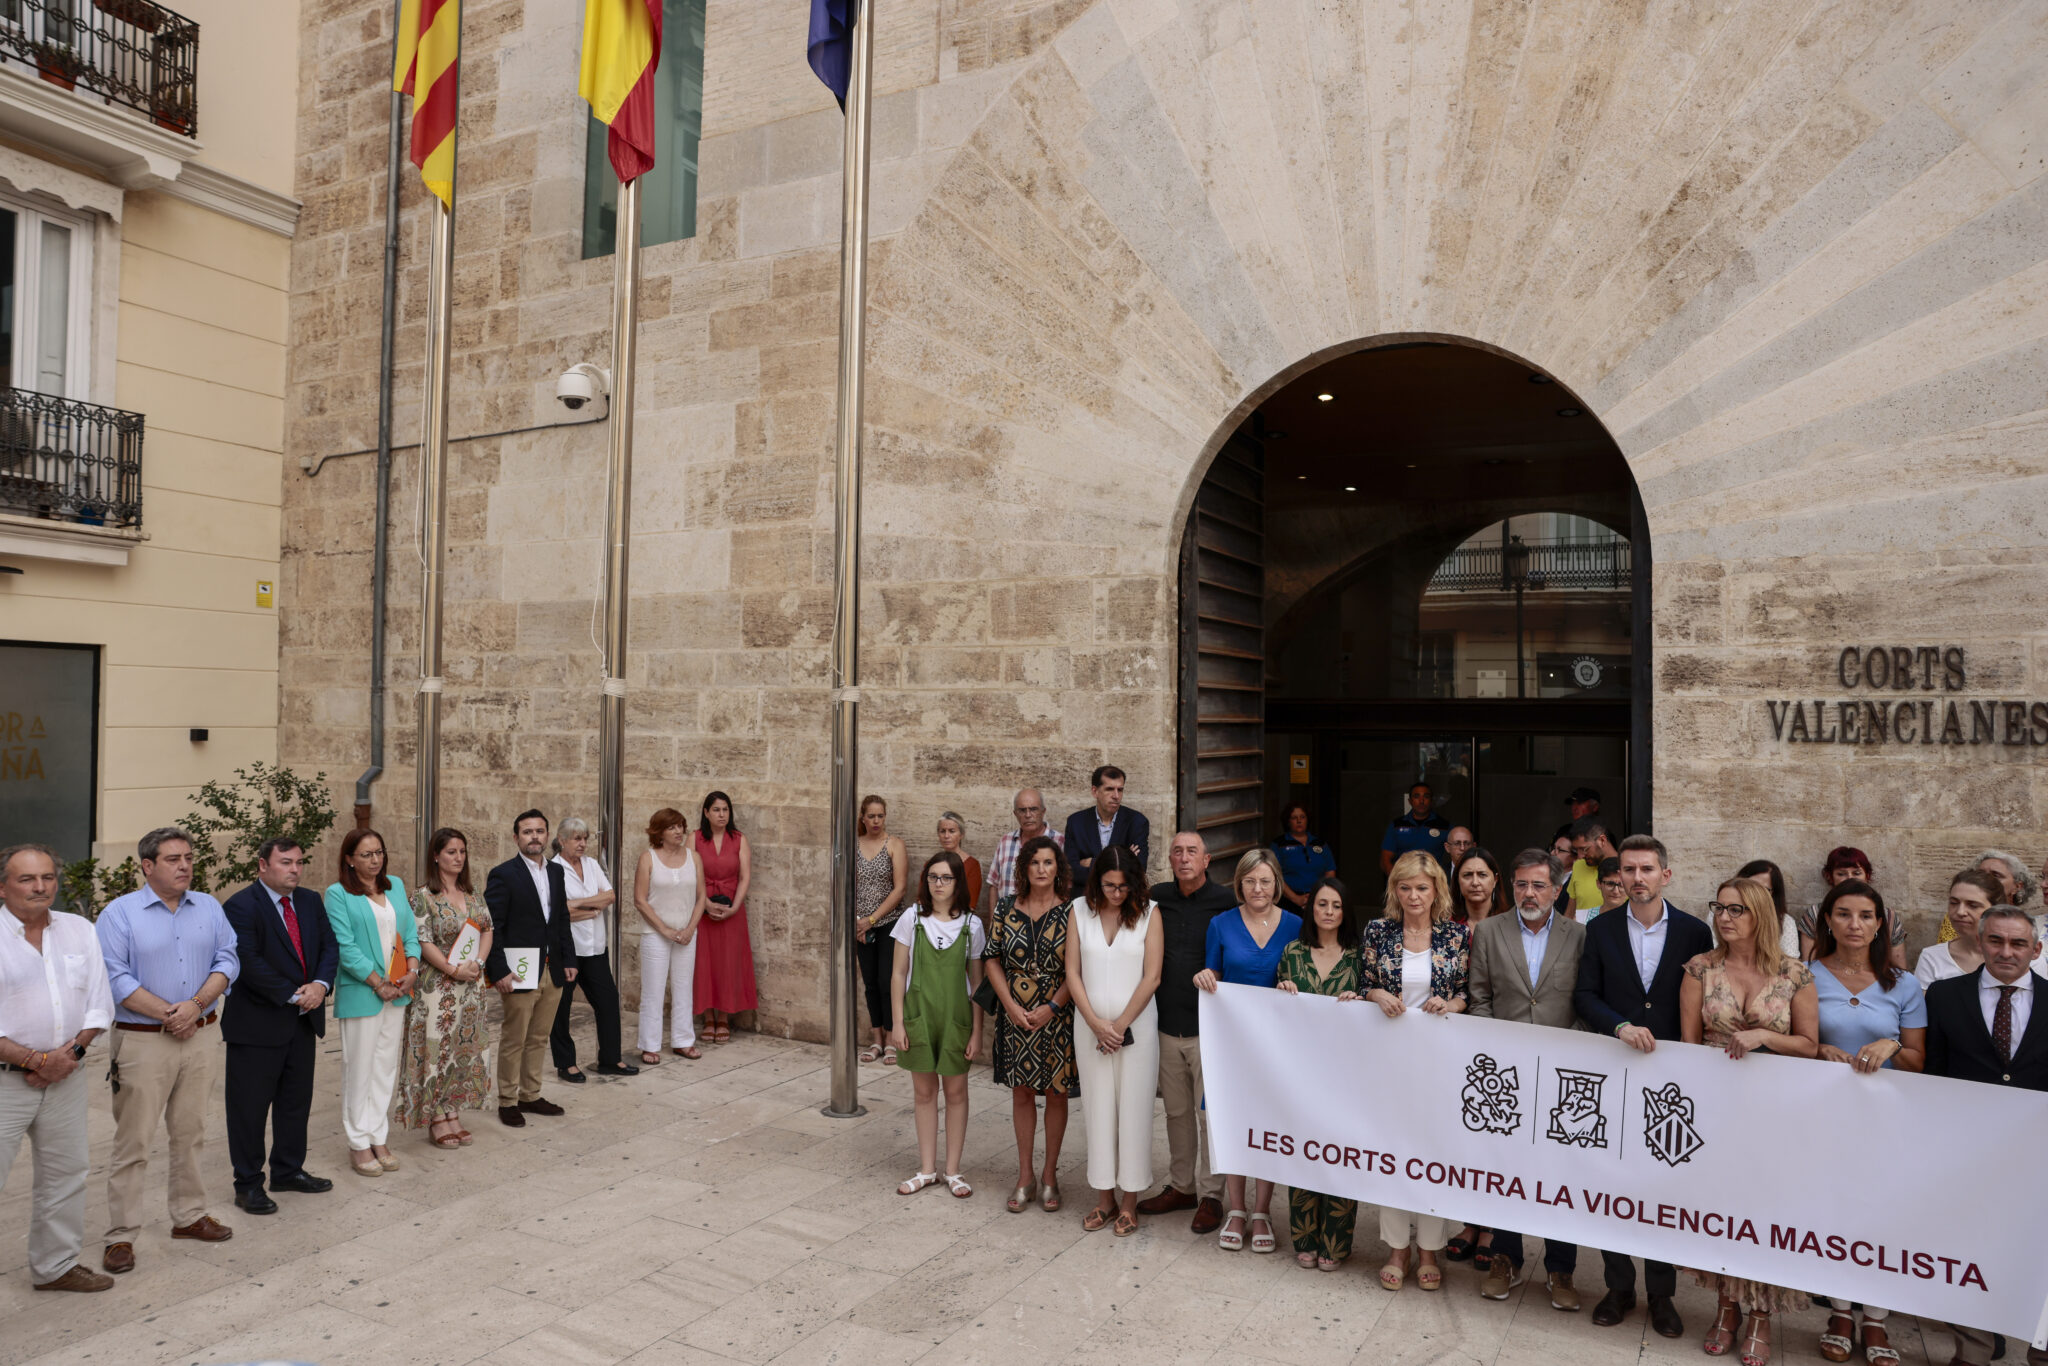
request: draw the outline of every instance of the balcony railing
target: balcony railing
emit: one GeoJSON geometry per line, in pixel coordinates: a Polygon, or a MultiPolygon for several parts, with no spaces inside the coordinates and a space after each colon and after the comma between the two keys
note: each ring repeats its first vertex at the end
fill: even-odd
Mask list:
{"type": "Polygon", "coordinates": [[[143,415],[20,389],[0,388],[0,512],[89,526],[133,529],[141,524],[141,464],[145,423],[143,415]]]}
{"type": "Polygon", "coordinates": [[[148,0],[0,0],[0,53],[35,67],[41,78],[61,87],[89,92],[138,111],[171,131],[195,138],[198,23],[148,0]]]}
{"type": "Polygon", "coordinates": [[[1560,541],[1514,542],[1505,547],[1495,543],[1462,544],[1441,562],[1429,582],[1428,592],[1485,591],[1512,592],[1519,572],[1527,589],[1627,590],[1631,584],[1631,544],[1626,539],[1615,537],[1592,541],[1560,541]]]}

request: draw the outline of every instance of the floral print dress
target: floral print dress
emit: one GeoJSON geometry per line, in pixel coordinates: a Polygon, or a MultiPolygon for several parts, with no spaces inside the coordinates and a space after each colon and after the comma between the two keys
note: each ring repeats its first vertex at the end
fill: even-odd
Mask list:
{"type": "MultiPolygon", "coordinates": [[[[489,1042],[483,981],[462,984],[421,961],[419,979],[407,1009],[406,1034],[398,1092],[397,1118],[407,1129],[425,1128],[444,1113],[484,1108],[493,1094],[487,1056],[489,1042]]],[[[421,942],[431,941],[445,953],[452,948],[467,918],[473,916],[488,927],[490,917],[480,897],[471,896],[468,915],[456,909],[444,894],[420,888],[413,891],[412,903],[421,942]]]]}

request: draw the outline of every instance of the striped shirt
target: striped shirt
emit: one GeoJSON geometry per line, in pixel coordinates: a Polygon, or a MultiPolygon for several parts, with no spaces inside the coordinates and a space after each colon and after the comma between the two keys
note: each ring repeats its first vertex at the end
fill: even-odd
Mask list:
{"type": "MultiPolygon", "coordinates": [[[[1016,890],[1016,863],[1024,841],[1020,831],[1012,829],[999,838],[993,862],[987,873],[991,894],[990,907],[1001,897],[1014,894],[1016,890]]],[[[1064,851],[1064,833],[1049,826],[1042,832],[1051,838],[1057,847],[1064,851]]]]}
{"type": "Polygon", "coordinates": [[[160,1020],[120,1004],[141,988],[174,1005],[195,997],[212,973],[221,973],[231,986],[240,973],[236,937],[218,901],[204,893],[187,891],[174,912],[148,885],[113,900],[99,915],[96,928],[110,983],[117,1022],[155,1024],[160,1020]]]}

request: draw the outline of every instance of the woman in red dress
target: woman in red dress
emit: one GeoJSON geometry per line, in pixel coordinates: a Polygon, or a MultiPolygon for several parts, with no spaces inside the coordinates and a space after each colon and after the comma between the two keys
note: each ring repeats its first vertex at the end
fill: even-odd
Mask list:
{"type": "Polygon", "coordinates": [[[756,983],[744,903],[751,876],[750,846],[733,822],[732,802],[723,791],[713,791],[703,800],[695,843],[703,873],[708,903],[698,931],[699,945],[695,968],[693,994],[704,1019],[703,1038],[712,1044],[730,1040],[730,1017],[735,1012],[755,1009],[757,1002],[756,983]]]}

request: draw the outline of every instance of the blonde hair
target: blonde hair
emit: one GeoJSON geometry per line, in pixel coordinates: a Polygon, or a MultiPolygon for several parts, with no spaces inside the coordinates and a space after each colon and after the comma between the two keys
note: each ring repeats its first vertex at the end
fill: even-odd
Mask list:
{"type": "Polygon", "coordinates": [[[1393,865],[1388,875],[1383,904],[1383,918],[1399,921],[1403,913],[1397,894],[1399,882],[1420,877],[1429,881],[1432,888],[1431,921],[1438,922],[1450,920],[1452,912],[1452,901],[1448,881],[1438,861],[1432,856],[1420,851],[1411,851],[1402,855],[1393,865]]]}
{"type": "Polygon", "coordinates": [[[1274,891],[1275,905],[1279,900],[1279,888],[1282,881],[1280,868],[1277,860],[1270,850],[1264,847],[1256,847],[1242,856],[1232,876],[1232,888],[1240,906],[1244,903],[1243,883],[1249,873],[1262,865],[1270,870],[1274,878],[1274,891]]]}
{"type": "MultiPolygon", "coordinates": [[[[1768,885],[1755,878],[1737,878],[1728,879],[1717,890],[1717,896],[1733,888],[1738,900],[1746,907],[1754,926],[1754,952],[1759,967],[1767,973],[1775,973],[1786,959],[1782,950],[1780,920],[1768,885]]],[[[1713,962],[1725,962],[1729,944],[1723,939],[1712,951],[1713,962]]]]}

